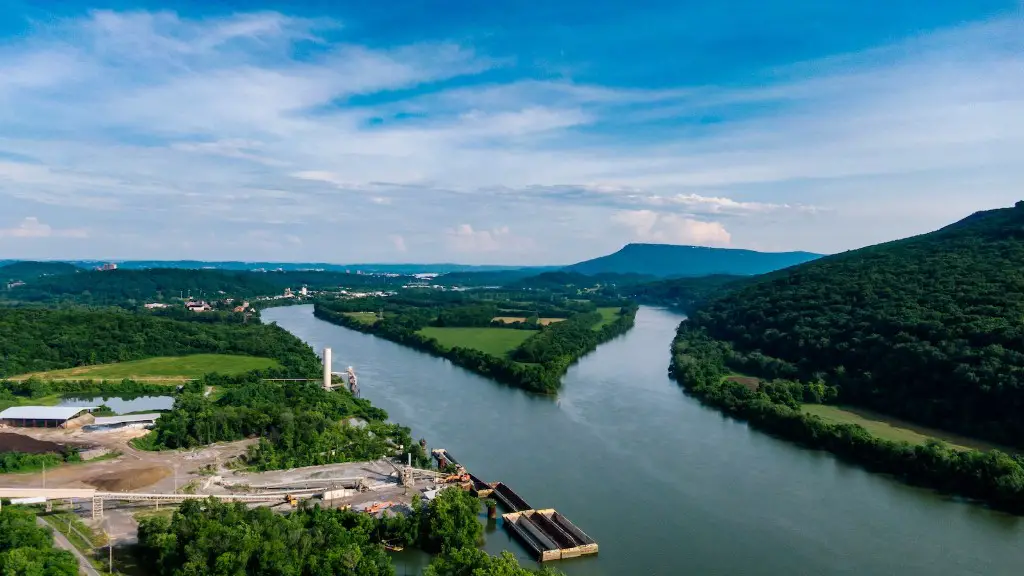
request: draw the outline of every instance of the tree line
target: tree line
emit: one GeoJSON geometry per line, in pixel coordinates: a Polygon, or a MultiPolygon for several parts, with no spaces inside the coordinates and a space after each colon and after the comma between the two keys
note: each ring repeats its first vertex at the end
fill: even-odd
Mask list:
{"type": "Polygon", "coordinates": [[[277,325],[216,323],[212,324],[179,321],[112,309],[84,309],[0,308],[0,377],[25,373],[113,362],[120,362],[158,356],[172,356],[200,353],[242,354],[274,358],[284,367],[281,373],[294,376],[315,375],[319,370],[319,359],[309,346],[277,325]]]}
{"type": "MultiPolygon", "coordinates": [[[[601,343],[626,332],[632,327],[637,309],[635,304],[624,304],[614,320],[597,330],[591,329],[602,319],[598,312],[575,312],[567,320],[543,327],[508,358],[495,356],[471,348],[443,346],[435,339],[416,332],[424,327],[435,324],[438,313],[436,307],[421,307],[390,301],[383,318],[369,324],[345,313],[371,310],[377,302],[360,300],[316,302],[313,314],[320,319],[384,338],[415,349],[448,359],[454,363],[497,381],[537,393],[551,394],[559,390],[561,377],[572,363],[601,343]]],[[[453,314],[449,318],[460,318],[465,322],[482,321],[484,314],[479,313],[485,305],[473,307],[474,314],[453,314]]],[[[588,303],[590,309],[597,309],[593,303],[588,303]]]]}
{"type": "Polygon", "coordinates": [[[287,515],[277,514],[264,507],[250,509],[241,503],[224,503],[214,499],[185,501],[171,518],[156,516],[143,519],[139,527],[139,554],[141,562],[157,576],[183,576],[195,574],[258,574],[269,576],[329,576],[340,574],[392,576],[395,570],[383,544],[416,546],[439,555],[425,573],[434,576],[528,576],[532,574],[555,575],[550,569],[536,572],[521,568],[511,555],[493,558],[474,547],[482,540],[483,528],[478,519],[481,504],[476,497],[457,488],[447,488],[426,504],[414,496],[411,514],[390,514],[380,518],[347,510],[328,509],[305,505],[287,515]]]}
{"type": "Polygon", "coordinates": [[[704,329],[683,321],[673,342],[670,372],[690,394],[734,417],[747,421],[754,427],[811,448],[826,450],[842,458],[871,470],[890,474],[907,482],[983,501],[993,507],[1018,514],[1024,514],[1024,458],[1000,452],[956,449],[937,441],[930,441],[921,446],[875,438],[860,425],[831,423],[803,411],[799,405],[810,400],[835,398],[836,391],[819,382],[810,384],[784,381],[758,386],[756,390],[725,378],[732,372],[728,365],[732,352],[730,344],[713,338],[704,329]]]}
{"type": "Polygon", "coordinates": [[[715,338],[732,343],[737,350],[761,356],[758,362],[776,374],[807,381],[822,379],[841,388],[843,401],[923,424],[1016,447],[1024,446],[1024,322],[1024,203],[1012,208],[984,212],[930,234],[828,257],[755,280],[703,305],[692,320],[715,338]]]}

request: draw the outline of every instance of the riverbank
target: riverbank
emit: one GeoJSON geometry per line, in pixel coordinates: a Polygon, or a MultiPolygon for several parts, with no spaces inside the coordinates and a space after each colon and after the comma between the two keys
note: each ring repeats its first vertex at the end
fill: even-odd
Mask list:
{"type": "MultiPolygon", "coordinates": [[[[421,333],[423,318],[405,321],[400,318],[368,322],[365,315],[357,316],[347,309],[336,309],[327,303],[315,303],[313,313],[317,318],[350,329],[373,335],[442,358],[490,379],[535,393],[554,395],[560,387],[562,377],[571,365],[600,345],[630,330],[634,324],[637,305],[626,305],[614,312],[603,309],[597,312],[576,314],[563,321],[544,326],[541,330],[521,340],[518,346],[504,356],[465,346],[446,346],[428,333],[421,333]]],[[[509,330],[504,328],[478,328],[482,330],[509,330]]]]}
{"type": "Polygon", "coordinates": [[[747,421],[756,428],[807,447],[825,450],[875,472],[890,474],[905,482],[977,500],[1004,511],[1024,516],[1024,463],[1021,459],[996,450],[986,452],[947,445],[938,441],[917,445],[904,441],[893,441],[874,436],[858,424],[831,422],[805,411],[786,389],[800,384],[758,386],[757,390],[728,378],[728,344],[712,339],[702,330],[682,322],[673,341],[670,374],[693,396],[731,416],[747,421]]]}
{"type": "MultiPolygon", "coordinates": [[[[623,574],[742,574],[746,576],[777,576],[794,571],[825,576],[856,574],[900,574],[904,576],[1014,576],[1024,564],[1024,519],[917,488],[846,463],[822,451],[807,449],[757,431],[686,394],[666,373],[667,349],[683,316],[661,308],[640,307],[632,330],[581,359],[566,372],[557,399],[502,386],[440,358],[315,318],[311,305],[265,310],[264,322],[275,322],[317,349],[332,347],[336,364],[356,367],[362,395],[436,445],[448,448],[479,477],[504,481],[530,503],[557,508],[601,544],[598,556],[559,562],[556,568],[570,576],[619,576],[623,574]]],[[[507,548],[529,566],[533,557],[503,529],[500,516],[496,527],[487,527],[486,551],[496,555],[507,548]]],[[[408,549],[394,556],[397,574],[420,574],[431,560],[427,555],[408,549]]]]}

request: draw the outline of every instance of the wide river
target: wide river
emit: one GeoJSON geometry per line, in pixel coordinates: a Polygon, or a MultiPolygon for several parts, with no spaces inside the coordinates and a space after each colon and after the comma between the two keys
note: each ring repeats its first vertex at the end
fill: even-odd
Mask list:
{"type": "MultiPolygon", "coordinates": [[[[634,329],[582,359],[568,371],[557,399],[537,397],[494,383],[434,357],[315,319],[310,305],[265,309],[264,322],[276,322],[317,349],[332,347],[336,371],[355,366],[362,394],[435,447],[447,448],[476,475],[488,481],[505,481],[536,508],[556,508],[599,542],[599,556],[553,563],[569,575],[889,575],[1018,575],[1024,573],[1024,520],[916,489],[842,463],[827,454],[803,449],[759,433],[698,404],[667,377],[669,346],[681,315],[647,306],[640,309],[634,329]]],[[[524,552],[502,529],[488,534],[487,551],[524,552]]],[[[416,573],[420,559],[410,555],[398,567],[398,574],[416,573]]]]}

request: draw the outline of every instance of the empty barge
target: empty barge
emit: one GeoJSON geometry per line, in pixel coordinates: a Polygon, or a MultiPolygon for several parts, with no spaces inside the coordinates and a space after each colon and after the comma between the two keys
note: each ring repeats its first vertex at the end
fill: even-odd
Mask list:
{"type": "Polygon", "coordinates": [[[563,516],[553,509],[527,510],[503,514],[504,526],[519,538],[530,551],[542,562],[578,557],[598,553],[598,545],[594,540],[563,516]]]}
{"type": "MultiPolygon", "coordinates": [[[[521,540],[525,546],[529,550],[542,562],[565,559],[598,553],[598,545],[595,541],[566,518],[553,509],[535,510],[518,494],[507,485],[501,482],[488,483],[473,474],[468,474],[469,480],[464,487],[482,498],[492,498],[500,503],[509,512],[502,515],[504,527],[521,540]]],[[[431,452],[441,467],[449,463],[461,466],[445,449],[436,449],[431,452]]]]}

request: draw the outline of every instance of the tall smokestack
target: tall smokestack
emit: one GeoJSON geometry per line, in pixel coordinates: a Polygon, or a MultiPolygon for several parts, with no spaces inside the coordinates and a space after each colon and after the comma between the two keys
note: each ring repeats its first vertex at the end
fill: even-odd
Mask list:
{"type": "Polygon", "coordinates": [[[324,389],[329,390],[331,389],[332,367],[332,355],[331,348],[325,347],[323,351],[323,385],[324,389]]]}

